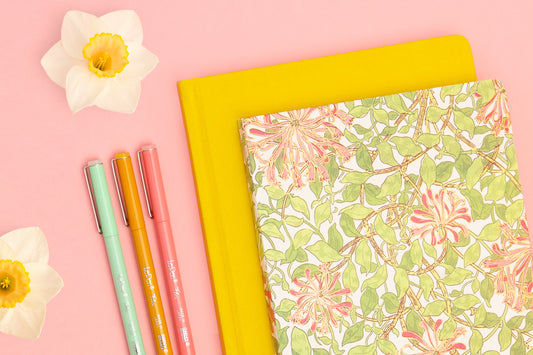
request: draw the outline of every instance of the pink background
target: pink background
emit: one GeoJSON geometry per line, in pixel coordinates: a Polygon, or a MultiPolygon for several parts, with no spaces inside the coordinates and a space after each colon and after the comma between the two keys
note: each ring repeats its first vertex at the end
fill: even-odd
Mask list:
{"type": "MultiPolygon", "coordinates": [[[[127,349],[102,240],[96,231],[81,168],[87,160],[98,158],[107,162],[116,152],[137,150],[141,144],[152,142],[158,145],[174,228],[177,235],[176,245],[198,355],[218,355],[221,351],[186,140],[176,87],[179,80],[452,34],[461,34],[470,41],[479,79],[501,79],[508,90],[526,206],[533,211],[533,168],[528,164],[533,158],[533,121],[530,114],[533,53],[531,42],[533,27],[531,1],[515,1],[512,6],[503,1],[441,1],[439,5],[432,1],[331,1],[305,0],[153,1],[115,0],[112,6],[109,1],[40,1],[3,1],[0,25],[0,123],[0,197],[0,235],[19,227],[40,226],[47,236],[50,249],[50,265],[58,271],[65,283],[63,290],[48,304],[46,321],[40,339],[31,341],[0,334],[0,353],[5,354],[126,354],[127,349]],[[40,65],[41,56],[59,39],[63,15],[72,8],[99,15],[119,9],[135,9],[143,22],[144,45],[159,57],[160,63],[143,82],[142,94],[136,113],[127,116],[90,107],[73,116],[67,105],[64,91],[49,79],[40,65]]],[[[119,222],[119,229],[147,351],[151,355],[154,351],[129,231],[119,222]]],[[[153,253],[158,268],[158,252],[154,244],[153,253]]],[[[113,195],[115,211],[119,215],[117,198],[113,195]]],[[[148,223],[149,233],[153,234],[152,224],[148,223]]],[[[112,177],[107,163],[105,172],[112,177]]]]}

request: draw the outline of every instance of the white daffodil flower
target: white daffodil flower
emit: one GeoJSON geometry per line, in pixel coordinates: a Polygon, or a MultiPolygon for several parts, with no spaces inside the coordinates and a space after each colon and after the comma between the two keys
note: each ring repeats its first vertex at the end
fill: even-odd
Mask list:
{"type": "Polygon", "coordinates": [[[46,305],[60,290],[63,286],[63,281],[56,271],[48,265],[49,253],[46,238],[39,227],[30,227],[11,231],[0,238],[0,332],[24,338],[35,339],[39,337],[45,319],[46,305]]]}
{"type": "Polygon", "coordinates": [[[41,63],[49,77],[56,83],[66,89],[67,100],[73,114],[88,106],[95,105],[103,109],[125,113],[133,113],[137,106],[141,90],[141,80],[158,64],[158,57],[142,46],[143,32],[139,17],[133,10],[123,10],[109,13],[100,17],[78,11],[67,11],[63,21],[60,40],[43,56],[41,63]]]}

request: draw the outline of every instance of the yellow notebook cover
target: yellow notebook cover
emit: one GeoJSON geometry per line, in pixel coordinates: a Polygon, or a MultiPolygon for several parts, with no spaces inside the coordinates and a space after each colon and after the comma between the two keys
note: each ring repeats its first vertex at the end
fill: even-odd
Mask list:
{"type": "Polygon", "coordinates": [[[208,77],[179,81],[178,87],[193,169],[216,307],[223,350],[227,355],[269,355],[274,353],[252,213],[238,131],[238,118],[350,100],[477,80],[469,42],[462,35],[437,38],[248,70],[208,77]]]}

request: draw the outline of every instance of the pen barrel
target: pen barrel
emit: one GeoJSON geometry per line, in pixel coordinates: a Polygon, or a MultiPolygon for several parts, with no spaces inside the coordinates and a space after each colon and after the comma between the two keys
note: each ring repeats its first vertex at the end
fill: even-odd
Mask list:
{"type": "Polygon", "coordinates": [[[100,222],[110,268],[115,288],[116,295],[127,340],[129,351],[131,355],[146,355],[145,350],[130,286],[127,271],[124,260],[116,223],[104,169],[102,164],[97,161],[94,161],[89,163],[89,172],[91,184],[94,194],[95,203],[98,216],[100,222]]]}
{"type": "Polygon", "coordinates": [[[142,150],[141,154],[143,159],[144,168],[146,172],[145,176],[150,197],[150,202],[152,205],[152,209],[154,220],[156,223],[169,220],[170,219],[161,171],[157,149],[153,146],[150,150],[142,150]]]}
{"type": "Polygon", "coordinates": [[[109,190],[103,164],[94,162],[90,162],[96,165],[90,165],[88,170],[89,170],[90,179],[94,195],[96,207],[104,238],[108,236],[118,235],[118,231],[109,192],[109,190]]]}
{"type": "Polygon", "coordinates": [[[163,307],[158,281],[156,275],[150,248],[148,242],[148,238],[145,229],[131,229],[137,255],[137,260],[142,282],[147,307],[150,318],[150,322],[155,343],[158,354],[164,354],[168,355],[173,353],[172,350],[169,333],[163,307]]]}
{"type": "Polygon", "coordinates": [[[189,319],[177,259],[170,219],[161,171],[157,148],[153,144],[142,148],[140,152],[140,162],[143,169],[150,202],[152,210],[159,247],[160,252],[162,259],[166,284],[172,313],[172,319],[180,355],[195,355],[194,345],[190,328],[189,319]]]}
{"type": "Polygon", "coordinates": [[[182,286],[181,278],[175,248],[173,242],[171,226],[169,221],[163,221],[155,224],[161,254],[163,263],[165,279],[169,296],[169,301],[171,306],[172,318],[178,343],[179,355],[194,355],[195,353],[185,298],[182,286]]]}
{"type": "Polygon", "coordinates": [[[142,282],[145,299],[150,318],[150,322],[158,355],[171,355],[173,353],[162,303],[148,238],[147,234],[134,172],[130,155],[128,152],[115,155],[117,169],[127,214],[127,218],[134,244],[138,266],[142,282]]]}
{"type": "Polygon", "coordinates": [[[115,288],[116,295],[120,310],[123,324],[128,341],[129,351],[131,355],[146,355],[139,325],[134,302],[125,263],[123,257],[122,249],[118,235],[105,237],[104,239],[115,288]]]}

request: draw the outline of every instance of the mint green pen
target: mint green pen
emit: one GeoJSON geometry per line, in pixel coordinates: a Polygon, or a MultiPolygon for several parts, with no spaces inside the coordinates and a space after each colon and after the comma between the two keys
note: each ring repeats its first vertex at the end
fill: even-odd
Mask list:
{"type": "Polygon", "coordinates": [[[84,169],[84,173],[97,226],[98,232],[103,235],[113,279],[117,298],[125,331],[129,349],[131,355],[146,355],[133,299],[123,255],[114,214],[103,165],[100,160],[94,160],[88,162],[84,169]]]}

